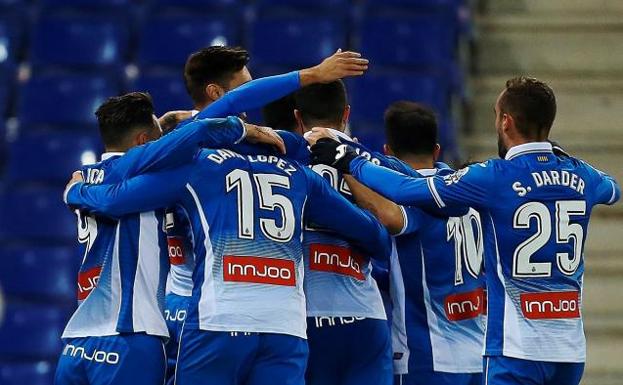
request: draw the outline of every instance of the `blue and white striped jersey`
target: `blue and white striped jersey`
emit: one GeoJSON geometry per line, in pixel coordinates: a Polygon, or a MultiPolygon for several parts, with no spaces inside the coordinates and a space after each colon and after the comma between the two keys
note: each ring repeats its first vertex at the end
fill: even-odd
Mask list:
{"type": "Polygon", "coordinates": [[[76,184],[69,189],[67,197],[69,203],[96,213],[117,216],[134,211],[143,211],[176,204],[184,207],[189,216],[193,233],[196,264],[193,276],[194,287],[185,327],[206,330],[281,333],[305,338],[306,321],[305,298],[303,291],[302,237],[304,222],[318,224],[338,233],[364,252],[387,258],[390,252],[390,236],[372,215],[357,208],[340,195],[325,181],[306,167],[274,156],[244,156],[229,150],[203,150],[198,154],[194,163],[171,171],[141,175],[115,185],[90,186],[86,184],[76,184]]]}
{"type": "Polygon", "coordinates": [[[585,362],[585,341],[581,312],[584,263],[583,249],[592,207],[598,204],[612,204],[620,198],[620,188],[612,178],[580,160],[570,157],[559,157],[553,154],[551,143],[534,142],[510,148],[505,159],[491,160],[465,168],[449,175],[415,179],[372,164],[360,158],[351,163],[351,171],[357,179],[397,203],[427,207],[472,207],[479,212],[483,224],[484,244],[484,260],[488,297],[488,313],[486,333],[485,355],[498,355],[538,361],[559,362],[585,362]]]}
{"type": "MultiPolygon", "coordinates": [[[[164,212],[160,210],[150,210],[114,219],[78,212],[78,239],[84,254],[78,277],[78,307],[69,321],[63,334],[63,338],[111,335],[122,333],[143,332],[154,335],[168,336],[162,312],[164,289],[168,268],[166,240],[164,236],[164,212]]],[[[126,153],[105,153],[101,162],[82,167],[82,173],[86,184],[117,183],[132,175],[152,170],[160,170],[191,162],[201,143],[215,145],[232,143],[244,138],[244,128],[238,118],[197,121],[158,140],[133,148],[126,153]]]]}

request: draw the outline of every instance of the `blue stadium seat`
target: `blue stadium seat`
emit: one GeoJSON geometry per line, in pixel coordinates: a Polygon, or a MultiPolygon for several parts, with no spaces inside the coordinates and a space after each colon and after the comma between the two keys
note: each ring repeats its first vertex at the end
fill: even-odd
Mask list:
{"type": "Polygon", "coordinates": [[[52,126],[62,128],[94,129],[96,121],[94,112],[101,103],[108,97],[117,95],[119,90],[115,80],[102,76],[76,75],[40,75],[32,78],[22,86],[19,94],[18,113],[20,124],[28,126],[52,126]]]}
{"type": "Polygon", "coordinates": [[[367,5],[376,6],[394,6],[416,8],[432,7],[457,6],[466,0],[365,0],[367,5]]]}
{"type": "Polygon", "coordinates": [[[8,361],[4,362],[0,362],[0,383],[4,385],[22,385],[26,384],[31,385],[49,385],[53,383],[55,370],[55,365],[51,362],[45,361],[21,362],[8,361]]]}
{"type": "Polygon", "coordinates": [[[235,6],[243,0],[208,0],[210,1],[202,0],[152,0],[152,6],[156,7],[174,7],[195,8],[193,9],[202,8],[229,7],[235,6]]]}
{"type": "Polygon", "coordinates": [[[53,187],[30,187],[13,188],[0,195],[0,239],[7,240],[29,240],[41,242],[53,242],[74,243],[77,235],[77,220],[75,214],[69,210],[62,200],[63,186],[53,187]]]}
{"type": "Polygon", "coordinates": [[[141,37],[139,46],[138,61],[142,67],[169,67],[181,73],[181,69],[190,54],[201,48],[212,45],[234,45],[238,43],[238,39],[236,27],[237,23],[233,23],[228,17],[214,16],[204,17],[177,15],[175,16],[157,16],[147,21],[141,33],[141,37]]]}
{"type": "Polygon", "coordinates": [[[181,74],[164,73],[145,74],[138,77],[131,87],[133,91],[146,91],[150,93],[153,99],[155,110],[158,116],[168,111],[175,110],[192,109],[193,105],[192,101],[188,95],[181,74]]]}
{"type": "Polygon", "coordinates": [[[444,67],[452,65],[455,55],[456,36],[455,27],[447,14],[440,12],[422,12],[413,14],[401,15],[369,15],[362,23],[360,35],[360,50],[376,66],[401,66],[406,67],[433,68],[444,67]]]}
{"type": "Polygon", "coordinates": [[[69,17],[65,16],[55,16],[43,18],[36,25],[33,32],[31,59],[35,69],[48,67],[90,69],[95,66],[112,70],[119,70],[126,60],[129,32],[124,24],[111,18],[86,17],[82,15],[69,17]]]}
{"type": "Polygon", "coordinates": [[[132,5],[132,0],[41,0],[40,4],[45,7],[55,8],[58,7],[69,7],[82,9],[103,8],[109,8],[128,7],[132,5]]]}
{"type": "Polygon", "coordinates": [[[449,107],[448,90],[443,80],[436,76],[406,72],[370,72],[364,76],[355,79],[349,83],[349,93],[352,107],[351,118],[352,122],[382,122],[384,111],[390,103],[399,100],[410,100],[426,104],[435,109],[438,114],[443,115],[447,112],[449,107]]]}
{"type": "Polygon", "coordinates": [[[4,267],[0,270],[0,280],[4,293],[9,296],[28,299],[52,301],[71,303],[76,300],[76,281],[77,272],[80,261],[77,248],[73,246],[65,247],[49,247],[30,245],[32,246],[8,246],[0,248],[0,259],[4,267]]]}
{"type": "Polygon", "coordinates": [[[338,18],[331,18],[327,17],[319,18],[300,16],[275,16],[262,17],[252,24],[250,34],[250,51],[252,55],[254,65],[307,66],[319,63],[323,58],[332,54],[339,48],[346,48],[346,30],[343,22],[338,18]]]}
{"type": "MultiPolygon", "coordinates": [[[[0,85],[0,120],[3,120],[5,118],[8,111],[10,98],[9,95],[9,90],[6,86],[0,85]]],[[[1,137],[0,139],[0,143],[2,141],[1,137]]]]}
{"type": "Polygon", "coordinates": [[[349,0],[257,0],[256,3],[261,6],[270,6],[287,7],[296,8],[300,7],[319,8],[319,7],[326,8],[332,8],[336,7],[341,8],[349,5],[349,0]]]}
{"type": "Polygon", "coordinates": [[[0,326],[0,359],[38,359],[55,358],[61,352],[62,344],[60,338],[66,322],[68,318],[67,309],[47,305],[18,303],[8,302],[4,321],[0,326]]]}
{"type": "Polygon", "coordinates": [[[61,185],[68,180],[72,172],[76,170],[83,164],[94,163],[103,149],[99,135],[93,134],[92,135],[69,131],[56,132],[52,131],[36,131],[34,132],[22,132],[15,141],[9,144],[9,158],[6,176],[8,181],[12,183],[37,182],[42,183],[53,183],[57,185],[61,185]]]}

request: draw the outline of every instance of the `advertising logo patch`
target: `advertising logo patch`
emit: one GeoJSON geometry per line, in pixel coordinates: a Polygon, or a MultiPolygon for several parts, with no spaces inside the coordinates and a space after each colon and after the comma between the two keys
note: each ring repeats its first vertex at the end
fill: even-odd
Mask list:
{"type": "Polygon", "coordinates": [[[362,267],[364,263],[364,258],[353,252],[350,248],[333,245],[317,244],[312,244],[310,247],[310,270],[329,272],[349,276],[361,281],[366,280],[362,271],[362,267]]]}
{"type": "Polygon", "coordinates": [[[276,285],[289,286],[295,286],[296,282],[295,269],[295,264],[293,260],[280,259],[263,257],[243,256],[232,256],[228,255],[223,257],[223,277],[224,281],[235,282],[244,282],[276,285]]]}

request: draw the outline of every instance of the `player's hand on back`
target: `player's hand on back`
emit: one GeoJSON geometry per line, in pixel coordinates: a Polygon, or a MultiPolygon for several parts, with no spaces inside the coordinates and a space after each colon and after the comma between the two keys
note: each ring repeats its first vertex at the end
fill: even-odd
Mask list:
{"type": "Polygon", "coordinates": [[[166,132],[173,129],[181,122],[192,117],[192,111],[180,110],[174,111],[169,111],[162,115],[158,120],[163,132],[166,132]]]}
{"type": "Polygon", "coordinates": [[[285,154],[286,152],[285,144],[283,140],[272,128],[260,126],[248,123],[243,123],[245,127],[246,133],[245,139],[249,142],[255,144],[264,144],[272,146],[276,148],[280,153],[285,154]]]}
{"type": "Polygon", "coordinates": [[[306,139],[310,146],[315,145],[317,141],[323,138],[333,139],[334,140],[338,140],[337,136],[329,128],[323,127],[313,127],[312,129],[304,134],[304,138],[306,139]]]}
{"type": "Polygon", "coordinates": [[[346,174],[350,174],[350,164],[352,160],[358,156],[354,149],[346,144],[342,144],[338,141],[327,138],[321,138],[311,148],[311,152],[312,152],[310,164],[323,164],[331,166],[346,174]]]}
{"type": "Polygon", "coordinates": [[[328,83],[346,77],[363,75],[368,68],[369,61],[361,57],[360,53],[349,51],[343,51],[339,50],[316,66],[309,68],[300,71],[301,86],[305,86],[314,83],[328,83]]]}

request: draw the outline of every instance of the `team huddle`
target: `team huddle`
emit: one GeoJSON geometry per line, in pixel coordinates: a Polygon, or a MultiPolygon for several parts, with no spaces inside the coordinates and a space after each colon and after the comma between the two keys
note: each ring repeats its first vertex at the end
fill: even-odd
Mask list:
{"type": "Polygon", "coordinates": [[[555,94],[546,83],[522,76],[508,81],[495,102],[495,120],[500,158],[470,165],[457,171],[440,162],[436,115],[427,107],[411,101],[395,101],[386,109],[384,153],[374,152],[346,134],[350,108],[342,77],[364,76],[369,62],[356,53],[338,51],[318,65],[298,71],[253,80],[246,66],[250,57],[244,49],[213,46],[190,55],[183,75],[195,111],[172,111],[157,119],[149,94],[137,92],[107,99],[95,112],[106,151],[98,163],[86,165],[70,179],[63,200],[78,216],[78,241],[84,255],[78,275],[78,307],[63,332],[64,346],[56,373],[56,384],[304,385],[459,385],[580,384],[586,352],[581,312],[584,263],[583,252],[591,210],[597,204],[614,204],[621,193],[616,181],[547,139],[556,114],[555,94]],[[263,107],[265,127],[247,123],[244,112],[263,107]]]}

